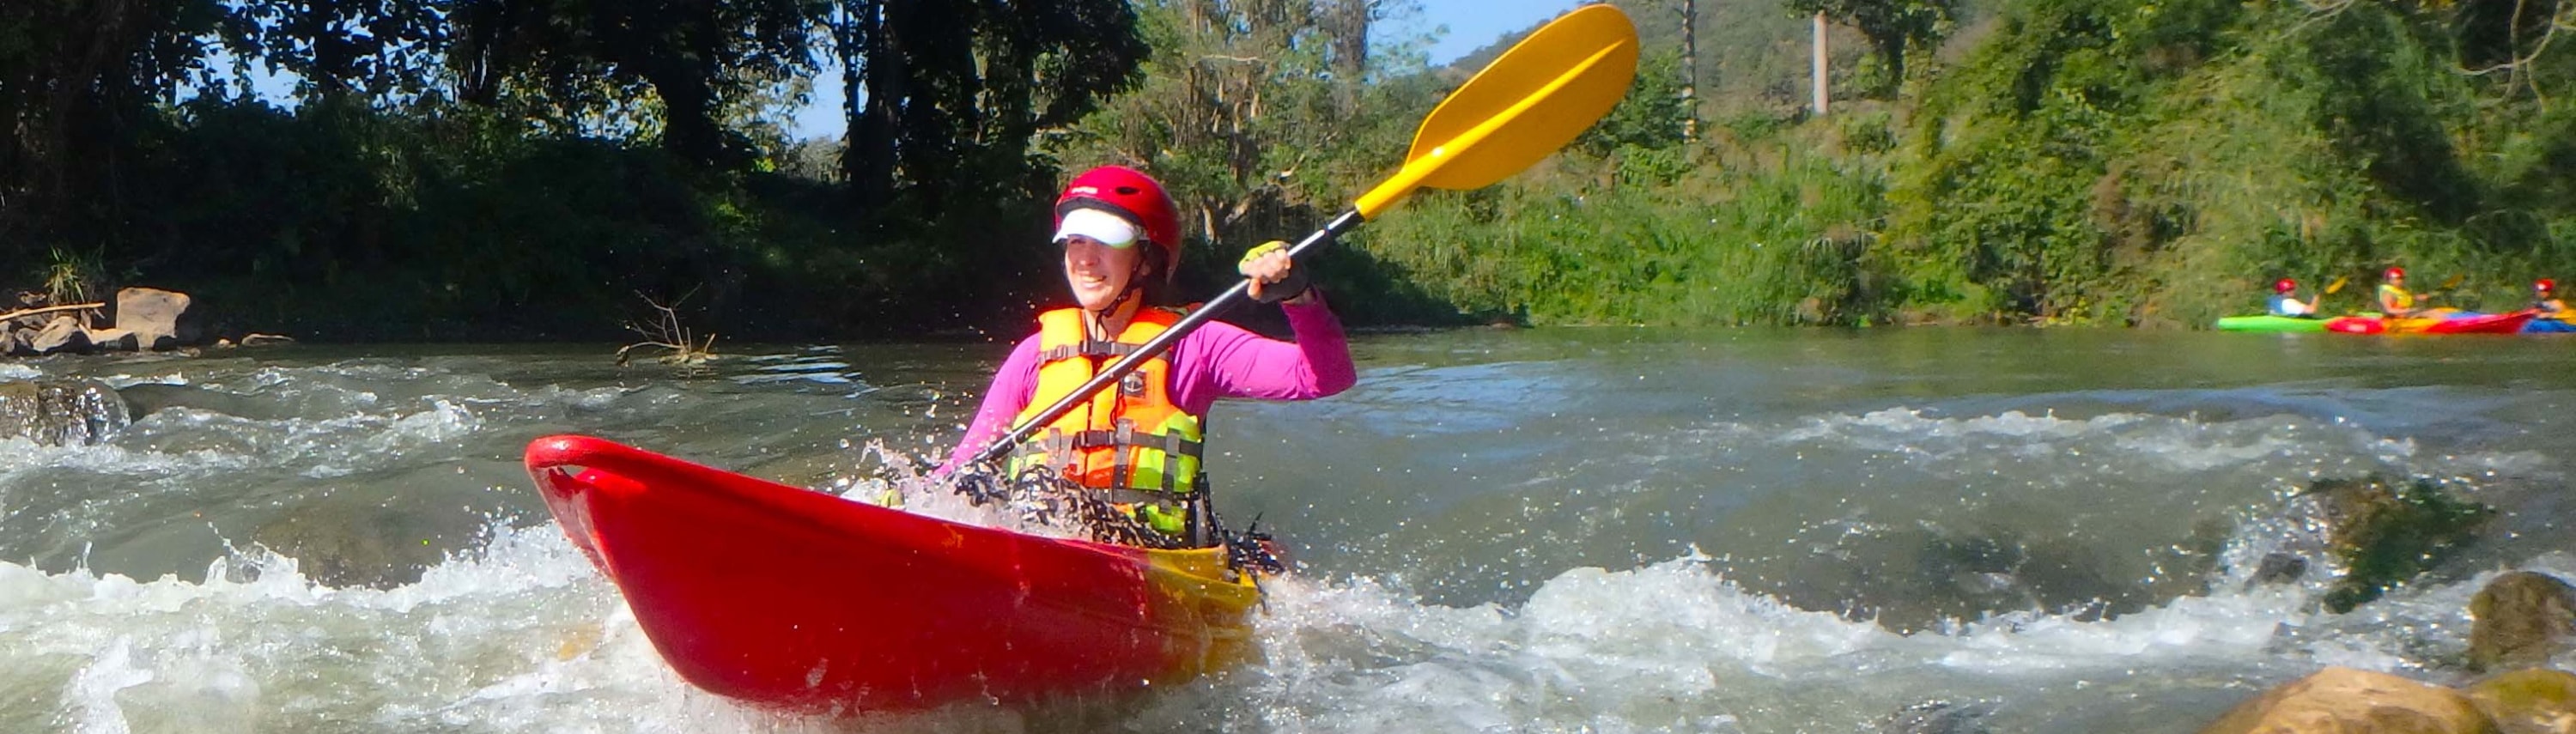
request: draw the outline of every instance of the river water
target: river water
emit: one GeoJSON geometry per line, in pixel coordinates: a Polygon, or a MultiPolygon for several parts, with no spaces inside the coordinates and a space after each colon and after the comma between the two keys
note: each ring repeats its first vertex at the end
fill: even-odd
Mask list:
{"type": "Polygon", "coordinates": [[[1285,538],[1302,572],[1272,588],[1257,627],[1265,661],[1221,677],[1076,710],[1008,711],[969,705],[918,715],[844,721],[755,711],[686,686],[661,663],[616,592],[554,529],[516,460],[538,435],[581,432],[824,491],[861,492],[954,442],[1002,343],[731,347],[709,375],[613,364],[610,347],[295,347],[184,358],[46,359],[0,366],[0,378],[95,378],[118,388],[137,417],[95,446],[0,441],[0,732],[1598,731],[1797,732],[1897,731],[1908,714],[1992,732],[2192,732],[2253,691],[2336,664],[2452,682],[2467,644],[2469,596],[2501,567],[2576,575],[2567,516],[2576,340],[1935,328],[1844,331],[1599,329],[1382,334],[1356,339],[1360,385],[1310,404],[1221,403],[1211,421],[1219,509],[1285,538]],[[2307,483],[2374,473],[2430,479],[2503,511],[2463,560],[2347,614],[2321,610],[2327,559],[2307,483]],[[2316,572],[2299,584],[2249,585],[2257,558],[2304,555],[2316,572]]]}

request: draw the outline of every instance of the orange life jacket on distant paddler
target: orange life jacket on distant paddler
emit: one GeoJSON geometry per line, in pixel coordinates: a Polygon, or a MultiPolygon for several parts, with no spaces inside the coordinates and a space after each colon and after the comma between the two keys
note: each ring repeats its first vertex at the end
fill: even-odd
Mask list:
{"type": "MultiPolygon", "coordinates": [[[[1168,393],[1170,364],[1166,353],[1147,360],[1113,386],[1103,389],[1022,443],[1011,460],[1012,473],[1037,465],[1050,466],[1062,476],[1085,487],[1112,490],[1110,501],[1125,503],[1140,499],[1130,493],[1147,492],[1156,503],[1183,502],[1198,490],[1205,420],[1176,406],[1168,393]]],[[[1145,308],[1111,341],[1089,339],[1082,309],[1068,308],[1041,313],[1037,382],[1031,400],[1013,423],[1025,423],[1093,377],[1098,370],[1137,349],[1178,322],[1181,314],[1171,309],[1145,308]]],[[[1159,531],[1179,533],[1183,517],[1142,508],[1140,514],[1159,531]]]]}

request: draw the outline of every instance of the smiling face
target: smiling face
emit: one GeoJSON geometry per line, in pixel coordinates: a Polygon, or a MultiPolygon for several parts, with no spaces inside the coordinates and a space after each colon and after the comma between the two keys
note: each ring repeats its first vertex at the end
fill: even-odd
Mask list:
{"type": "Polygon", "coordinates": [[[1064,264],[1066,279],[1077,302],[1086,310],[1101,311],[1110,307],[1138,274],[1138,267],[1144,248],[1133,245],[1121,248],[1109,247],[1090,237],[1077,235],[1064,239],[1064,264]]]}

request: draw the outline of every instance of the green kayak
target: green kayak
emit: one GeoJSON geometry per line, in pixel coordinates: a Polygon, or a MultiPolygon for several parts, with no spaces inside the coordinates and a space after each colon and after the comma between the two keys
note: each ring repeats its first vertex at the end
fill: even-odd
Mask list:
{"type": "Polygon", "coordinates": [[[2321,332],[2325,330],[2325,319],[2287,317],[2268,315],[2226,317],[2217,320],[2215,327],[2222,331],[2261,332],[2321,332]]]}

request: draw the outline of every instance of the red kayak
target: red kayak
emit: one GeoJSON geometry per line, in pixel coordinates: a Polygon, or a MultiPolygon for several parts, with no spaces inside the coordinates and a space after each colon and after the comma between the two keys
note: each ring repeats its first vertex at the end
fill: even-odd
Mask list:
{"type": "Polygon", "coordinates": [[[2467,334],[2482,333],[2505,334],[2519,333],[2537,314],[2526,311],[2514,313],[2458,316],[2444,318],[2400,318],[2392,319],[2370,316],[2341,317],[2327,321],[2325,327],[2328,331],[2353,334],[2411,333],[2432,334],[2467,334]]]}
{"type": "Polygon", "coordinates": [[[1252,577],[1228,570],[1223,549],[1165,551],[1041,537],[935,519],[715,469],[594,438],[557,435],[532,442],[524,461],[561,529],[620,589],[658,652],[684,679],[709,691],[769,706],[842,713],[914,709],[967,700],[1021,703],[1179,682],[1247,660],[1251,652],[1249,612],[1260,600],[1252,577]]]}

